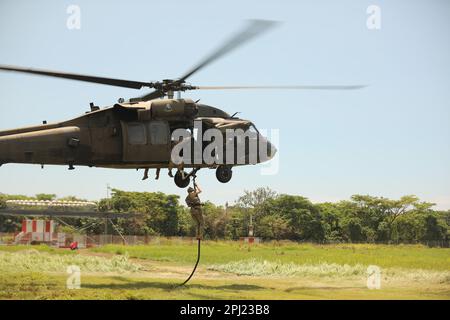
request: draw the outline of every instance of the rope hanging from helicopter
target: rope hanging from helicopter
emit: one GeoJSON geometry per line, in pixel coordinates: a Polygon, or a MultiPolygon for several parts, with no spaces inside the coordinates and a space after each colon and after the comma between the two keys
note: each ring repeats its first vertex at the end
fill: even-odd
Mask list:
{"type": "Polygon", "coordinates": [[[177,285],[177,287],[179,287],[183,286],[190,281],[190,280],[194,274],[196,270],[200,260],[201,248],[201,240],[202,239],[198,238],[198,245],[197,260],[193,269],[191,273],[187,279],[181,284],[177,285]]]}
{"type": "MultiPolygon", "coordinates": [[[[198,237],[197,240],[197,259],[193,269],[191,273],[187,279],[181,284],[180,284],[175,287],[181,287],[188,283],[193,276],[196,270],[200,260],[201,252],[201,237],[198,237]]],[[[196,184],[195,180],[196,178],[195,173],[193,176],[193,181],[195,187],[196,184]]],[[[197,227],[197,234],[199,234],[200,225],[198,222],[197,227]]]]}

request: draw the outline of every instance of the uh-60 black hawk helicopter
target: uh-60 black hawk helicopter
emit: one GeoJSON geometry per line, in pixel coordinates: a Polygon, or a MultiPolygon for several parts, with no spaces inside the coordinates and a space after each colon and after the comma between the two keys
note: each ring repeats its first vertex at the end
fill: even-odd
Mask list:
{"type": "MultiPolygon", "coordinates": [[[[267,151],[265,157],[257,156],[256,163],[267,161],[275,155],[276,148],[260,134],[252,122],[235,117],[220,109],[179,97],[179,93],[190,90],[255,89],[323,89],[327,90],[356,89],[363,87],[359,85],[339,86],[195,86],[185,82],[188,78],[203,68],[241,45],[271,28],[275,23],[270,21],[254,20],[178,79],[169,79],[156,82],[133,81],[46,70],[0,65],[0,70],[10,71],[96,83],[128,88],[139,89],[146,87],[154,90],[138,98],[133,98],[126,102],[122,99],[112,106],[100,109],[91,102],[91,111],[73,119],[61,122],[0,131],[0,165],[10,163],[50,165],[67,165],[71,169],[78,165],[91,167],[147,169],[156,168],[158,177],[160,168],[169,168],[169,175],[172,176],[171,170],[174,165],[171,160],[172,149],[179,141],[172,140],[172,133],[177,129],[185,129],[193,133],[194,123],[200,123],[204,131],[210,128],[220,128],[225,136],[225,128],[252,129],[257,132],[253,139],[266,141],[267,151]],[[174,98],[174,93],[178,93],[178,98],[174,98]]],[[[238,163],[229,159],[223,163],[187,162],[174,167],[178,170],[174,177],[175,184],[183,188],[189,185],[191,177],[201,168],[215,168],[217,180],[224,183],[231,179],[233,166],[249,164],[248,158],[250,150],[245,146],[246,161],[238,163]],[[189,173],[184,171],[184,167],[192,169],[189,173]]],[[[231,144],[235,149],[237,144],[231,144]]]]}

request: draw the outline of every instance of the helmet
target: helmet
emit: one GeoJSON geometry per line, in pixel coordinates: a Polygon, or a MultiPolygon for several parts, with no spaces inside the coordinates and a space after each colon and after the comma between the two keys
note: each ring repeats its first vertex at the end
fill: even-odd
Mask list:
{"type": "Polygon", "coordinates": [[[196,191],[191,187],[190,186],[187,190],[188,194],[189,193],[196,191]]]}

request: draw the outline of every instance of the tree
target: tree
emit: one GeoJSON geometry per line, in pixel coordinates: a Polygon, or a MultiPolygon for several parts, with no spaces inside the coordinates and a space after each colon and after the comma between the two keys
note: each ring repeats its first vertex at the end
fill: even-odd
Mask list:
{"type": "Polygon", "coordinates": [[[121,234],[134,235],[155,235],[158,233],[150,227],[146,222],[145,216],[143,214],[136,217],[131,218],[127,218],[117,219],[117,225],[120,230],[121,234]]]}
{"type": "Polygon", "coordinates": [[[203,212],[205,224],[205,235],[212,239],[217,239],[225,237],[225,228],[228,222],[228,218],[223,207],[214,205],[214,204],[208,201],[204,203],[203,212]]]}
{"type": "MultiPolygon", "coordinates": [[[[366,195],[353,195],[350,200],[333,203],[312,204],[307,198],[298,195],[278,194],[267,187],[245,192],[233,206],[222,207],[206,201],[204,208],[205,236],[211,239],[236,239],[248,235],[250,215],[253,215],[256,236],[274,240],[287,239],[297,241],[330,241],[371,242],[382,241],[421,242],[448,241],[450,237],[450,211],[439,211],[433,210],[434,203],[421,202],[415,195],[408,195],[396,200],[366,195]]],[[[196,226],[192,219],[188,208],[179,204],[179,196],[155,192],[132,192],[113,189],[111,199],[103,199],[98,202],[98,211],[131,212],[139,214],[132,218],[118,218],[113,221],[121,233],[137,235],[194,236],[196,226]]],[[[84,218],[60,218],[77,229],[81,229],[90,234],[99,234],[104,232],[102,223],[93,223],[92,219],[84,218]]],[[[52,194],[39,194],[35,197],[0,194],[0,208],[5,208],[7,200],[52,200],[57,197],[52,194]]],[[[15,232],[19,229],[23,217],[0,216],[0,232],[15,232]]],[[[60,199],[74,201],[79,199],[71,196],[60,199]]]]}
{"type": "Polygon", "coordinates": [[[274,240],[286,239],[289,237],[290,229],[289,225],[289,221],[285,218],[275,214],[270,214],[272,215],[267,215],[260,219],[260,221],[258,225],[259,235],[260,236],[265,239],[276,239],[274,240]]]}
{"type": "Polygon", "coordinates": [[[55,200],[56,196],[55,194],[51,194],[39,193],[41,194],[36,194],[36,199],[40,201],[50,201],[55,200]]]}
{"type": "Polygon", "coordinates": [[[276,198],[277,194],[276,192],[267,187],[262,187],[253,191],[249,191],[245,190],[244,195],[239,198],[236,203],[240,207],[250,210],[253,215],[257,218],[267,213],[267,210],[265,209],[265,205],[268,201],[276,198]]]}
{"type": "Polygon", "coordinates": [[[345,218],[343,222],[343,228],[345,231],[346,239],[349,241],[353,242],[357,242],[366,240],[366,238],[363,232],[363,228],[359,219],[357,218],[345,218]]]}
{"type": "Polygon", "coordinates": [[[274,199],[277,195],[277,193],[269,188],[270,187],[262,187],[252,191],[245,190],[243,196],[239,197],[237,203],[246,208],[254,208],[262,206],[266,201],[270,199],[274,199]]]}
{"type": "Polygon", "coordinates": [[[78,201],[85,202],[88,200],[80,198],[79,198],[75,196],[68,196],[64,197],[58,198],[58,201],[78,201]]]}
{"type": "Polygon", "coordinates": [[[192,217],[191,216],[190,211],[188,208],[180,206],[178,209],[178,228],[177,235],[180,236],[194,236],[196,233],[192,217]]]}
{"type": "Polygon", "coordinates": [[[7,200],[6,196],[5,196],[2,194],[0,194],[0,209],[6,208],[6,198],[7,200]]]}
{"type": "Polygon", "coordinates": [[[276,214],[285,219],[289,222],[290,230],[291,230],[289,235],[292,240],[304,240],[323,241],[325,238],[325,231],[322,224],[320,211],[305,197],[282,194],[273,199],[267,200],[266,207],[268,214],[276,214]]]}
{"type": "Polygon", "coordinates": [[[333,242],[339,242],[344,241],[344,237],[343,230],[341,224],[341,211],[339,203],[332,203],[328,202],[326,203],[321,203],[316,205],[316,206],[321,214],[322,218],[322,224],[324,229],[325,235],[325,240],[333,242]]]}
{"type": "Polygon", "coordinates": [[[412,210],[425,212],[431,209],[434,204],[419,201],[418,197],[414,195],[407,195],[402,197],[398,200],[393,200],[381,197],[375,197],[367,195],[354,195],[350,198],[356,204],[358,209],[356,215],[361,219],[361,223],[365,230],[375,230],[376,234],[376,240],[392,240],[393,224],[399,217],[412,210]]]}
{"type": "Polygon", "coordinates": [[[249,220],[249,214],[247,210],[239,206],[228,206],[226,212],[226,216],[227,222],[224,233],[226,239],[234,240],[238,240],[240,237],[247,236],[248,232],[249,220]]]}
{"type": "Polygon", "coordinates": [[[267,187],[261,187],[253,191],[245,190],[243,196],[239,197],[236,203],[236,207],[243,211],[243,214],[241,223],[243,223],[243,228],[241,236],[246,236],[248,233],[248,226],[251,218],[256,226],[255,235],[258,235],[259,221],[261,218],[268,214],[267,202],[274,199],[278,196],[276,192],[267,187]]]}
{"type": "Polygon", "coordinates": [[[401,216],[394,222],[393,226],[397,231],[398,241],[403,242],[416,242],[421,241],[424,236],[425,231],[423,215],[419,213],[415,212],[411,212],[401,216]]]}
{"type": "MultiPolygon", "coordinates": [[[[102,199],[100,202],[100,209],[104,211],[111,210],[118,212],[133,212],[142,214],[143,215],[134,221],[134,227],[140,228],[140,232],[129,226],[121,226],[124,232],[133,230],[139,234],[159,234],[168,236],[179,235],[179,216],[182,211],[179,202],[179,197],[176,195],[169,195],[159,192],[154,193],[148,192],[131,192],[113,189],[111,199],[102,199]]],[[[121,219],[121,224],[126,223],[125,219],[121,219]]]]}
{"type": "Polygon", "coordinates": [[[429,241],[439,241],[445,239],[446,233],[446,228],[438,223],[438,220],[436,216],[432,214],[429,214],[424,217],[425,232],[423,237],[422,240],[429,241]]]}

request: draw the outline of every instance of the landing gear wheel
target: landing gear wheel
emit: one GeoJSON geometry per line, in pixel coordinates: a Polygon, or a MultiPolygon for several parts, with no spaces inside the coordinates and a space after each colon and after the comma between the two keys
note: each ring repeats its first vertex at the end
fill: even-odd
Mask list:
{"type": "Polygon", "coordinates": [[[232,177],[232,170],[230,166],[219,166],[216,170],[216,177],[218,181],[222,183],[226,183],[230,181],[232,177]]]}
{"type": "Polygon", "coordinates": [[[174,181],[176,185],[180,188],[186,188],[190,183],[190,177],[186,177],[188,176],[188,173],[184,172],[185,179],[184,180],[180,171],[177,171],[177,172],[174,177],[174,181]]]}

